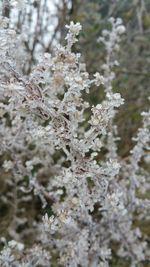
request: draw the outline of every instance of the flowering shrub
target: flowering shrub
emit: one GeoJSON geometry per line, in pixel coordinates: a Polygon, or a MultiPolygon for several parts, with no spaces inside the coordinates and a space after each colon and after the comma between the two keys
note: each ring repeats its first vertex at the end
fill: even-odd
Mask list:
{"type": "Polygon", "coordinates": [[[103,267],[109,266],[114,253],[119,257],[128,259],[128,265],[135,266],[149,258],[146,238],[134,224],[134,220],[148,220],[149,200],[139,197],[139,193],[145,193],[149,188],[149,174],[140,163],[144,160],[149,163],[149,158],[145,152],[149,150],[150,132],[150,111],[142,113],[143,125],[139,130],[135,139],[136,144],[127,159],[121,159],[117,153],[117,128],[114,124],[115,115],[119,107],[124,102],[119,93],[114,93],[112,89],[112,83],[115,77],[113,67],[119,64],[115,58],[115,54],[119,47],[120,37],[125,30],[121,19],[110,19],[111,30],[104,30],[99,40],[105,45],[107,53],[106,63],[102,67],[103,76],[97,72],[90,78],[85,66],[80,59],[80,54],[72,52],[72,48],[82,27],[79,23],[67,25],[68,32],[66,38],[66,46],[57,45],[53,56],[49,54],[42,54],[28,78],[21,71],[23,61],[26,55],[21,42],[21,36],[17,35],[14,30],[10,28],[8,19],[0,17],[0,63],[1,67],[0,76],[0,94],[1,98],[0,109],[1,122],[0,127],[0,134],[1,138],[0,151],[3,162],[3,170],[13,177],[7,183],[15,188],[12,194],[1,195],[1,201],[5,203],[10,202],[10,197],[15,199],[14,204],[15,211],[11,222],[8,227],[8,235],[12,240],[8,242],[4,235],[1,239],[3,246],[0,257],[0,266],[51,266],[56,258],[57,266],[84,267],[103,267]],[[24,203],[32,201],[32,192],[40,198],[43,208],[48,207],[41,221],[34,220],[30,228],[23,231],[35,231],[36,237],[33,244],[29,247],[22,243],[23,236],[18,233],[17,228],[28,223],[28,219],[24,217],[24,209],[19,207],[24,203]],[[90,88],[94,85],[104,87],[105,95],[104,100],[95,106],[90,107],[89,103],[84,101],[83,93],[90,94],[90,88]]]}

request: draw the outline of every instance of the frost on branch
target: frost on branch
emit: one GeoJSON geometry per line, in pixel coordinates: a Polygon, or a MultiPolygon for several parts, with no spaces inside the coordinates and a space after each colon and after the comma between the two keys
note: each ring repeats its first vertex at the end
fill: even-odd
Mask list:
{"type": "MultiPolygon", "coordinates": [[[[112,89],[112,82],[115,77],[113,67],[117,64],[115,60],[115,51],[119,49],[120,36],[125,30],[120,19],[110,19],[112,30],[103,32],[100,40],[104,43],[107,52],[106,63],[102,66],[103,76],[97,72],[91,80],[89,75],[80,59],[80,54],[72,52],[72,46],[78,41],[77,37],[81,29],[80,23],[67,25],[68,33],[66,39],[66,46],[57,45],[53,56],[47,53],[40,56],[39,61],[29,76],[23,75],[19,67],[17,55],[12,52],[11,46],[16,48],[18,39],[14,38],[9,39],[12,33],[8,27],[5,19],[1,18],[2,41],[1,46],[1,61],[2,71],[0,75],[1,84],[0,91],[1,98],[0,109],[1,115],[0,134],[1,138],[0,153],[4,156],[3,169],[6,173],[10,173],[13,178],[9,183],[14,183],[14,210],[13,218],[8,228],[9,235],[13,240],[9,242],[3,239],[4,247],[1,252],[0,261],[1,266],[7,266],[11,263],[15,266],[28,266],[32,261],[32,266],[50,266],[51,258],[56,255],[58,265],[74,267],[80,266],[87,267],[108,266],[113,256],[112,244],[117,242],[116,254],[120,257],[128,259],[133,267],[147,258],[146,242],[139,229],[133,226],[134,213],[139,220],[149,208],[149,202],[138,198],[136,189],[141,188],[149,189],[148,173],[138,165],[144,154],[145,149],[149,149],[149,112],[143,114],[143,128],[139,129],[136,140],[137,142],[127,162],[117,156],[116,131],[114,124],[115,114],[124,101],[118,93],[114,93],[112,89]],[[28,248],[21,243],[28,230],[27,228],[19,235],[17,229],[23,226],[28,222],[23,208],[20,212],[19,208],[22,203],[32,203],[33,192],[38,197],[44,208],[48,208],[51,215],[45,214],[40,223],[35,219],[29,230],[34,233],[34,247],[28,248]],[[98,85],[103,85],[106,94],[103,102],[91,107],[83,98],[83,92],[90,94],[90,89],[93,84],[98,85]],[[103,148],[106,152],[101,159],[100,155],[103,154],[103,148]],[[88,118],[84,115],[88,112],[88,118]]],[[[2,197],[2,201],[9,202],[9,197],[2,197]]]]}

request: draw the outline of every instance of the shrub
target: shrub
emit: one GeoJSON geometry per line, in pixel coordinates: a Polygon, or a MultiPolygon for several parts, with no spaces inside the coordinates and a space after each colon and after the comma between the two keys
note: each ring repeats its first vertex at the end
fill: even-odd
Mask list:
{"type": "Polygon", "coordinates": [[[85,267],[110,266],[112,257],[116,256],[127,260],[126,265],[136,266],[148,258],[146,236],[142,234],[139,228],[135,222],[148,219],[149,200],[141,197],[149,188],[149,174],[145,167],[149,158],[145,152],[149,151],[150,131],[150,111],[142,113],[143,125],[139,130],[135,139],[136,143],[128,158],[124,159],[120,158],[117,153],[117,128],[114,124],[115,115],[119,107],[124,102],[119,93],[114,93],[112,89],[112,83],[115,78],[114,67],[119,64],[115,59],[115,54],[119,47],[120,37],[125,30],[121,19],[110,19],[111,30],[103,30],[100,40],[105,46],[107,53],[106,63],[102,66],[103,74],[96,73],[90,78],[85,66],[81,61],[79,53],[74,53],[72,48],[82,27],[79,23],[67,25],[68,32],[66,38],[67,46],[56,45],[54,55],[46,54],[42,55],[29,76],[25,76],[21,71],[23,61],[26,55],[25,50],[22,45],[21,36],[9,27],[9,22],[8,18],[0,17],[0,53],[1,59],[0,84],[0,94],[1,98],[0,109],[1,120],[0,129],[1,140],[0,149],[3,168],[10,178],[5,182],[14,190],[1,197],[1,201],[11,205],[14,210],[12,220],[7,230],[8,240],[5,235],[1,239],[3,246],[0,257],[0,266],[50,266],[56,261],[58,266],[85,267]],[[33,192],[39,198],[46,211],[41,220],[41,216],[35,218],[30,225],[24,213],[24,203],[32,203],[33,192]],[[83,93],[90,95],[90,89],[93,85],[97,86],[97,90],[104,88],[105,98],[101,103],[91,107],[83,98],[83,93]],[[31,246],[21,243],[25,232],[34,233],[34,241],[31,246]],[[22,226],[24,231],[19,230],[22,226]]]}

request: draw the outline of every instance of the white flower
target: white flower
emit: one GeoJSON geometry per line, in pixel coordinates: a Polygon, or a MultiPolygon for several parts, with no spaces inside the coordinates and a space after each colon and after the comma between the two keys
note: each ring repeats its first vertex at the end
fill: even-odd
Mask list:
{"type": "Polygon", "coordinates": [[[104,30],[103,29],[102,34],[104,37],[108,35],[109,35],[109,31],[108,30],[104,30]]]}
{"type": "Polygon", "coordinates": [[[123,22],[121,18],[117,18],[116,21],[116,25],[119,25],[123,23],[123,22]]]}
{"type": "Polygon", "coordinates": [[[26,161],[26,164],[25,162],[27,169],[27,170],[32,171],[33,169],[33,165],[32,161],[26,161]]]}
{"type": "Polygon", "coordinates": [[[105,83],[103,82],[105,81],[103,76],[101,75],[97,72],[94,74],[95,79],[94,80],[96,86],[98,86],[105,83]]]}
{"type": "Polygon", "coordinates": [[[111,257],[111,249],[105,248],[107,247],[103,247],[101,248],[100,249],[100,254],[101,258],[105,261],[106,259],[110,259],[111,257]]]}
{"type": "Polygon", "coordinates": [[[124,99],[120,97],[122,96],[118,93],[112,94],[114,93],[107,93],[106,96],[111,102],[114,107],[118,107],[123,104],[124,104],[124,99]]]}
{"type": "Polygon", "coordinates": [[[18,249],[16,250],[22,251],[24,248],[24,244],[21,243],[14,240],[12,240],[8,242],[8,246],[13,249],[18,249]]]}
{"type": "Polygon", "coordinates": [[[69,29],[70,32],[74,35],[78,35],[82,28],[81,24],[78,22],[79,23],[75,23],[72,21],[71,20],[70,25],[68,25],[64,26],[68,29],[69,29]]]}
{"type": "Polygon", "coordinates": [[[6,172],[7,172],[13,168],[13,162],[10,160],[7,161],[6,159],[3,164],[3,166],[6,172]]]}
{"type": "Polygon", "coordinates": [[[120,35],[124,33],[126,29],[125,28],[123,25],[119,25],[117,28],[117,33],[120,35]]]}

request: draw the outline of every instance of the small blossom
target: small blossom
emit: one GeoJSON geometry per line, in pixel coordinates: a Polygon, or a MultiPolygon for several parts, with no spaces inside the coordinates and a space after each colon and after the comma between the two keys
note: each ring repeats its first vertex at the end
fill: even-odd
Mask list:
{"type": "Polygon", "coordinates": [[[104,77],[97,72],[94,74],[95,80],[94,81],[96,86],[98,86],[102,84],[104,84],[104,77]]]}
{"type": "Polygon", "coordinates": [[[13,165],[13,161],[9,160],[5,160],[3,164],[3,166],[6,172],[7,172],[12,169],[14,164],[13,165]]]}
{"type": "Polygon", "coordinates": [[[74,35],[78,35],[82,28],[81,24],[78,22],[79,23],[75,23],[72,21],[71,20],[70,25],[66,25],[66,28],[69,29],[70,32],[74,35]]]}
{"type": "Polygon", "coordinates": [[[117,28],[117,31],[119,35],[123,34],[125,31],[126,30],[124,26],[123,25],[119,25],[117,28]]]}

